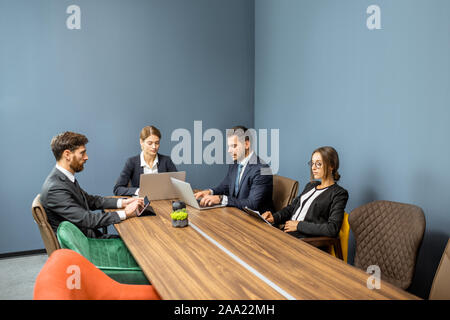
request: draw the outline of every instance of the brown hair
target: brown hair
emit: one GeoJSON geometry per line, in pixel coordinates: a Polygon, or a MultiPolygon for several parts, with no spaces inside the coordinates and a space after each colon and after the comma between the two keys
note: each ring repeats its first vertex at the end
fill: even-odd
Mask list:
{"type": "Polygon", "coordinates": [[[149,137],[149,136],[154,135],[161,139],[161,133],[156,127],[152,126],[147,126],[143,128],[140,133],[140,139],[143,141],[149,137]]]}
{"type": "Polygon", "coordinates": [[[232,127],[228,132],[228,136],[230,137],[234,135],[236,135],[241,138],[242,134],[245,138],[245,141],[249,141],[250,140],[249,133],[247,128],[241,125],[239,125],[232,127]]]}
{"type": "MultiPolygon", "coordinates": [[[[329,146],[324,146],[326,147],[322,147],[318,148],[312,152],[311,157],[316,153],[320,153],[322,157],[324,173],[324,178],[327,179],[328,177],[328,168],[331,167],[333,168],[332,172],[333,178],[336,182],[340,179],[340,175],[338,171],[339,167],[339,157],[337,152],[334,148],[329,146]]],[[[314,178],[312,171],[312,167],[310,167],[310,172],[311,182],[312,180],[313,182],[314,178]]]]}
{"type": "Polygon", "coordinates": [[[67,131],[57,135],[52,138],[51,144],[51,148],[56,160],[58,161],[61,159],[62,155],[65,150],[69,150],[72,152],[78,148],[87,144],[88,142],[87,137],[82,134],[67,131]]]}

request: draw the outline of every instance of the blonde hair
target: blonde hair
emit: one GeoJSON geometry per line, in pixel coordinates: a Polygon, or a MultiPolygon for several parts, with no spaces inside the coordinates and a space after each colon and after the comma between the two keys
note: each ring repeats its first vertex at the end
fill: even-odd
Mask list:
{"type": "Polygon", "coordinates": [[[161,139],[161,132],[156,127],[152,126],[147,126],[143,128],[140,133],[140,139],[143,141],[149,137],[149,136],[154,135],[161,139]]]}

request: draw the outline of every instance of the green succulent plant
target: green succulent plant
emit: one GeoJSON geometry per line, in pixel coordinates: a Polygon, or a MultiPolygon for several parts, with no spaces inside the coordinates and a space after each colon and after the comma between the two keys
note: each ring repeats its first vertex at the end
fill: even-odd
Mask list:
{"type": "Polygon", "coordinates": [[[185,208],[178,210],[171,213],[170,215],[173,221],[174,220],[183,220],[187,219],[188,215],[186,208],[185,208]]]}

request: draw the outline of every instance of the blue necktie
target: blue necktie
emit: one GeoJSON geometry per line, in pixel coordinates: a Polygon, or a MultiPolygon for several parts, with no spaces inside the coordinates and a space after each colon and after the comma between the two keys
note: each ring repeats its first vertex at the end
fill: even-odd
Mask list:
{"type": "Polygon", "coordinates": [[[235,186],[234,191],[235,196],[237,196],[239,188],[239,184],[241,169],[242,171],[243,166],[244,165],[240,164],[238,166],[237,174],[235,182],[235,186]]]}

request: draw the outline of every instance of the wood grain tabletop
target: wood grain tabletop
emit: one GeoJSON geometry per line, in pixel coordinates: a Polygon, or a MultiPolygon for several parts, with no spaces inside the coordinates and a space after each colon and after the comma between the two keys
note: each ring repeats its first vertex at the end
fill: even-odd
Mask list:
{"type": "Polygon", "coordinates": [[[171,222],[171,200],[161,200],[150,203],[158,216],[138,217],[129,219],[115,225],[118,232],[142,269],[163,299],[287,299],[349,299],[368,300],[377,299],[419,299],[413,295],[382,280],[380,289],[367,289],[367,280],[370,275],[338,259],[255,218],[236,208],[229,207],[205,210],[196,210],[188,205],[189,221],[190,225],[185,228],[173,228],[171,222]]]}

